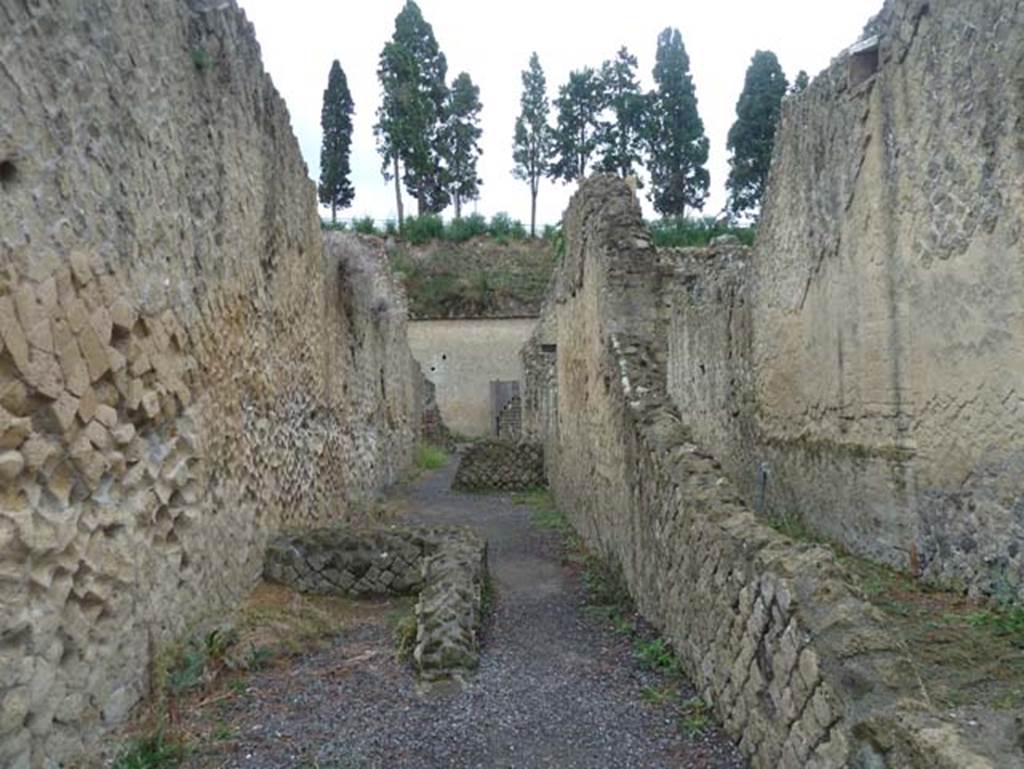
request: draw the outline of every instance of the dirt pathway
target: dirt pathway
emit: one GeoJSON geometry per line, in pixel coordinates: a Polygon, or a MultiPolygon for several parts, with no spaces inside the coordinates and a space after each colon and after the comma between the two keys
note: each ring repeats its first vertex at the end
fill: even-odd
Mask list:
{"type": "Polygon", "coordinates": [[[664,679],[637,666],[630,642],[585,614],[578,580],[561,562],[557,538],[529,525],[529,508],[514,505],[509,495],[463,495],[449,492],[454,466],[428,476],[403,490],[409,521],[474,525],[489,540],[489,560],[496,596],[494,611],[485,632],[479,672],[466,686],[423,692],[407,667],[394,661],[392,631],[384,617],[345,628],[331,647],[247,678],[245,696],[222,703],[217,713],[222,744],[209,744],[190,764],[195,767],[359,769],[529,769],[547,767],[562,769],[738,769],[746,766],[733,745],[715,730],[693,739],[682,736],[675,711],[668,705],[650,702],[650,692],[665,684],[664,679]]]}

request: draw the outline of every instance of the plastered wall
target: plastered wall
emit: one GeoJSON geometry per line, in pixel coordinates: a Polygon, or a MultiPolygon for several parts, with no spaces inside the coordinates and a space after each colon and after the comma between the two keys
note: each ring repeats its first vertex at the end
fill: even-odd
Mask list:
{"type": "Polygon", "coordinates": [[[488,319],[467,319],[446,320],[415,320],[408,323],[409,344],[425,375],[436,387],[436,396],[445,424],[456,433],[472,437],[494,435],[495,427],[492,411],[490,383],[494,381],[522,382],[523,376],[519,353],[537,322],[532,318],[488,319]]]}
{"type": "Polygon", "coordinates": [[[800,518],[813,530],[857,552],[931,580],[1006,599],[1024,596],[1024,185],[1024,79],[1024,6],[1011,0],[891,0],[870,28],[878,37],[877,70],[842,56],[801,95],[786,100],[756,252],[739,260],[723,255],[681,263],[682,276],[667,289],[670,314],[669,386],[679,406],[691,413],[696,434],[715,451],[750,501],[773,516],[800,518]]]}

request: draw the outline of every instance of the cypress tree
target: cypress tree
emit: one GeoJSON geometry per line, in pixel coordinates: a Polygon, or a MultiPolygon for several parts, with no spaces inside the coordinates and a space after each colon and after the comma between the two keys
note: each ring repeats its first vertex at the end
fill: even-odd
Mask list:
{"type": "Polygon", "coordinates": [[[522,72],[523,91],[521,97],[521,111],[515,123],[513,149],[514,177],[527,182],[531,192],[531,214],[530,233],[533,238],[536,233],[536,204],[540,179],[545,175],[552,150],[552,134],[548,123],[549,105],[546,93],[546,80],[536,52],[531,55],[528,69],[522,72]]]}
{"type": "Polygon", "coordinates": [[[446,82],[447,70],[446,58],[439,48],[430,24],[425,21],[417,3],[407,0],[395,23],[394,42],[409,53],[415,67],[415,78],[411,84],[407,118],[409,122],[408,143],[406,149],[404,182],[407,190],[417,199],[419,215],[439,212],[447,206],[450,199],[445,188],[441,160],[443,149],[441,131],[448,94],[446,82]]]}
{"type": "Polygon", "coordinates": [[[631,175],[636,165],[641,165],[647,103],[635,74],[637,61],[624,46],[618,52],[614,61],[608,61],[603,64],[600,76],[607,109],[612,119],[602,122],[598,136],[599,149],[603,170],[616,173],[623,177],[631,175]]]}
{"type": "Polygon", "coordinates": [[[769,51],[757,51],[747,69],[744,86],[736,108],[737,118],[728,135],[727,147],[731,152],[730,171],[726,186],[729,192],[729,208],[733,215],[759,209],[767,180],[774,144],[774,139],[781,112],[781,103],[787,92],[789,85],[775,54],[769,51]]]}
{"type": "Polygon", "coordinates": [[[709,145],[699,113],[688,57],[679,30],[667,28],[658,37],[656,63],[653,73],[657,88],[651,96],[650,118],[646,134],[651,178],[650,197],[656,210],[664,216],[683,217],[687,208],[702,209],[708,193],[710,178],[706,167],[709,145]]]}
{"type": "Polygon", "coordinates": [[[354,191],[350,179],[350,151],[351,147],[353,103],[345,75],[338,60],[334,60],[330,68],[327,88],[324,92],[321,117],[322,139],[318,193],[320,202],[331,207],[332,223],[336,221],[337,210],[347,208],[354,198],[354,191]]]}
{"type": "Polygon", "coordinates": [[[446,82],[447,63],[429,26],[415,2],[408,0],[396,18],[394,34],[381,53],[378,74],[382,89],[382,99],[375,128],[379,151],[384,160],[382,171],[386,179],[394,179],[400,226],[403,222],[400,180],[417,200],[420,214],[443,210],[449,200],[440,162],[442,147],[441,130],[448,93],[446,82]]]}
{"type": "Polygon", "coordinates": [[[559,95],[554,103],[557,110],[557,123],[554,133],[553,148],[554,161],[549,170],[551,177],[568,183],[585,178],[592,154],[597,150],[601,113],[604,107],[603,85],[596,72],[590,67],[570,73],[569,81],[559,89],[559,95]]]}
{"type": "Polygon", "coordinates": [[[443,134],[447,170],[446,177],[451,197],[454,201],[456,218],[461,218],[462,201],[476,199],[479,195],[479,187],[482,182],[477,175],[477,161],[482,152],[478,144],[482,133],[479,123],[482,106],[479,97],[479,89],[468,74],[464,72],[457,76],[450,91],[443,134]]]}

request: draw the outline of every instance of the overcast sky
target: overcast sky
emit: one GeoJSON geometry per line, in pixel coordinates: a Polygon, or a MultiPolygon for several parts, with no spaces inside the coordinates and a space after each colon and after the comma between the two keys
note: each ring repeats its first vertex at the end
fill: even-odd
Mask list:
{"type": "MultiPolygon", "coordinates": [[[[528,185],[511,177],[513,126],[520,107],[521,73],[536,50],[547,77],[549,97],[553,97],[572,69],[599,65],[624,45],[638,58],[642,87],[651,88],[657,34],[667,26],[679,28],[689,55],[702,118],[710,141],[711,194],[704,213],[718,213],[725,203],[724,181],[728,171],[726,141],[748,63],[757,48],[776,52],[790,82],[801,68],[815,76],[841,51],[856,41],[866,21],[881,8],[882,0],[640,0],[608,4],[591,0],[418,0],[448,62],[449,82],[461,71],[467,71],[481,90],[483,137],[479,170],[483,183],[480,200],[463,207],[466,213],[476,210],[488,217],[501,210],[529,223],[528,185]]],[[[352,163],[356,196],[352,208],[338,215],[346,217],[369,215],[378,220],[396,217],[393,187],[383,181],[372,129],[380,96],[376,73],[377,60],[405,0],[238,0],[256,29],[265,65],[286,101],[311,177],[318,177],[322,96],[331,63],[337,57],[345,71],[355,105],[352,163]]],[[[538,197],[538,223],[557,223],[575,185],[544,181],[538,197]]],[[[415,211],[415,202],[406,196],[406,211],[415,211]]]]}

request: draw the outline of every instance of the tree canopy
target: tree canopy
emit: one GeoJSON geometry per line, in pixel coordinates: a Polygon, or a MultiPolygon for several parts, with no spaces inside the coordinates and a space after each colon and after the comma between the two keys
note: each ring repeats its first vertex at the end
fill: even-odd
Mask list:
{"type": "Polygon", "coordinates": [[[788,90],[789,84],[775,54],[769,51],[757,51],[747,69],[744,86],[736,108],[737,118],[728,135],[727,146],[731,153],[730,171],[726,185],[729,195],[729,209],[734,215],[759,210],[767,182],[776,131],[780,117],[782,101],[788,90]]]}
{"type": "Polygon", "coordinates": [[[656,210],[664,216],[683,217],[688,208],[701,210],[707,197],[710,178],[706,167],[709,145],[699,113],[689,60],[680,33],[677,29],[667,28],[658,36],[656,62],[653,72],[656,88],[651,98],[650,117],[646,133],[651,181],[650,197],[656,210]]]}
{"type": "Polygon", "coordinates": [[[318,187],[318,196],[321,203],[331,207],[332,221],[336,221],[337,210],[347,208],[354,199],[354,190],[350,180],[350,152],[351,148],[353,103],[345,74],[338,60],[334,60],[330,68],[327,87],[324,91],[321,116],[322,138],[320,161],[320,177],[318,187]]]}
{"type": "Polygon", "coordinates": [[[444,210],[450,199],[443,176],[441,160],[441,131],[448,97],[446,60],[437,43],[430,24],[425,21],[417,4],[408,0],[396,18],[393,36],[381,52],[378,74],[382,90],[382,100],[375,129],[379,151],[384,159],[382,170],[386,178],[394,178],[400,224],[403,216],[399,179],[417,200],[420,214],[444,210]]]}
{"type": "Polygon", "coordinates": [[[636,77],[637,60],[624,46],[618,52],[614,61],[606,61],[601,68],[600,77],[604,104],[611,118],[602,121],[599,129],[598,142],[602,169],[625,177],[634,173],[634,167],[643,164],[644,135],[647,119],[647,100],[636,77]]]}
{"type": "Polygon", "coordinates": [[[553,161],[549,169],[550,176],[568,183],[585,178],[590,162],[598,146],[598,135],[601,128],[600,118],[604,105],[602,81],[593,68],[586,68],[571,72],[568,83],[560,87],[559,94],[554,103],[557,111],[557,123],[554,130],[553,147],[553,161]]]}
{"type": "Polygon", "coordinates": [[[446,170],[445,176],[450,196],[454,201],[456,218],[461,217],[462,201],[476,199],[479,195],[480,180],[477,174],[477,161],[482,152],[478,144],[482,133],[479,123],[482,106],[479,97],[479,89],[473,82],[468,73],[462,72],[456,78],[450,90],[442,133],[442,141],[446,170]]]}
{"type": "Polygon", "coordinates": [[[513,146],[513,176],[528,183],[531,195],[531,215],[530,234],[534,237],[536,230],[536,204],[540,179],[546,174],[553,149],[553,135],[548,123],[549,109],[545,76],[535,51],[531,56],[528,67],[521,75],[523,87],[521,98],[521,111],[515,122],[513,146]]]}

